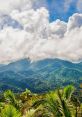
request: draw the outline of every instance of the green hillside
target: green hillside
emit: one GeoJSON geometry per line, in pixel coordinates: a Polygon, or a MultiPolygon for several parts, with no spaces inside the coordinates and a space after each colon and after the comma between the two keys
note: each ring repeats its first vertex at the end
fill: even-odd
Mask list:
{"type": "Polygon", "coordinates": [[[10,89],[14,91],[15,92],[19,92],[23,91],[27,88],[33,92],[37,93],[41,92],[40,93],[46,92],[50,90],[52,90],[58,87],[63,87],[67,85],[72,84],[79,89],[79,86],[82,82],[82,63],[74,63],[67,61],[56,59],[47,59],[39,61],[33,62],[32,62],[28,59],[25,59],[21,60],[11,63],[7,65],[2,65],[0,68],[0,92],[5,91],[5,89],[10,89]]]}

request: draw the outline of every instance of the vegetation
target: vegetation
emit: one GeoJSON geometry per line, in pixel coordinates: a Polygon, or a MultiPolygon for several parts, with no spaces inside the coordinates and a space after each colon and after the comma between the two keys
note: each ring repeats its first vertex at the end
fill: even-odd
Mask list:
{"type": "Polygon", "coordinates": [[[46,59],[38,61],[32,62],[30,60],[26,59],[21,59],[23,60],[16,61],[7,65],[2,65],[4,66],[0,67],[0,92],[2,92],[8,89],[10,89],[15,92],[22,92],[27,88],[31,90],[32,92],[37,93],[42,93],[47,92],[51,90],[53,90],[58,87],[63,87],[71,84],[75,86],[78,90],[79,89],[81,88],[81,84],[79,88],[79,86],[82,82],[82,62],[78,63],[73,63],[68,61],[57,59],[46,59]]]}
{"type": "Polygon", "coordinates": [[[18,111],[14,106],[10,105],[5,105],[4,109],[1,110],[1,115],[0,113],[1,117],[21,117],[21,113],[19,112],[18,111]]]}
{"type": "Polygon", "coordinates": [[[75,88],[71,85],[69,85],[64,88],[63,89],[59,88],[54,91],[51,91],[47,93],[41,94],[35,94],[30,91],[27,88],[26,91],[19,94],[15,94],[11,91],[10,90],[6,91],[2,94],[1,93],[0,100],[0,117],[82,117],[82,106],[81,101],[77,94],[75,88]]]}

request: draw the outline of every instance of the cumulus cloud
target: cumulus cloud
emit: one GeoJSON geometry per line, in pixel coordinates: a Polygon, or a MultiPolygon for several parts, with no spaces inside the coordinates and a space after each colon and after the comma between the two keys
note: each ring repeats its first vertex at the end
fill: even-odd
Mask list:
{"type": "MultiPolygon", "coordinates": [[[[30,4],[26,3],[27,0],[25,0],[25,8],[21,7],[23,9],[19,10],[20,5],[13,7],[13,10],[7,14],[11,21],[10,25],[7,24],[10,22],[5,22],[2,20],[1,21],[3,25],[3,28],[1,28],[0,33],[0,63],[4,63],[11,62],[18,59],[24,58],[28,58],[28,57],[32,60],[36,60],[48,58],[59,58],[73,61],[77,61],[82,59],[82,14],[79,14],[77,13],[70,17],[67,23],[63,21],[59,20],[57,20],[51,23],[49,21],[49,14],[47,9],[45,8],[39,8],[35,10],[34,9],[32,6],[32,5],[34,1],[32,1],[29,3],[30,4]],[[19,25],[18,26],[14,27],[12,26],[17,25],[12,23],[15,22],[19,25]],[[30,7],[27,7],[27,4],[29,5],[28,6],[30,7]],[[22,29],[21,27],[22,25],[22,29]]],[[[7,17],[5,17],[4,16],[2,12],[0,19],[2,19],[3,15],[4,19],[7,19],[7,17]]],[[[9,0],[11,1],[13,0],[9,0]]]]}
{"type": "Polygon", "coordinates": [[[33,4],[38,0],[13,0],[15,1],[11,0],[0,0],[0,13],[5,14],[7,14],[11,12],[15,9],[17,9],[21,11],[22,10],[27,10],[33,7],[33,4]]]}

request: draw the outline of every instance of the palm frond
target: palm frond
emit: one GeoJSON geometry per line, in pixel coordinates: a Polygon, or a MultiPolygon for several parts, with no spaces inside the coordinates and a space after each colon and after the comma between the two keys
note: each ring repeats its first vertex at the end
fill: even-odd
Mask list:
{"type": "Polygon", "coordinates": [[[64,98],[68,99],[68,101],[71,97],[71,96],[73,93],[75,89],[74,86],[70,85],[66,87],[65,87],[63,91],[64,91],[63,94],[64,98]]]}
{"type": "Polygon", "coordinates": [[[2,109],[0,116],[1,117],[21,117],[21,115],[19,111],[17,110],[16,109],[16,108],[11,105],[6,105],[4,109],[2,109]]]}

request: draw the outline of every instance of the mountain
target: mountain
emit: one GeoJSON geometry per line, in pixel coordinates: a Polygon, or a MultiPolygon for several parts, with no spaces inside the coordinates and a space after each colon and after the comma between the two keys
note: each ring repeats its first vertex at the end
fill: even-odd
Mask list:
{"type": "Polygon", "coordinates": [[[27,88],[31,90],[33,92],[41,93],[44,92],[55,89],[56,88],[62,86],[62,87],[68,85],[68,84],[72,84],[76,86],[75,87],[79,88],[80,83],[82,83],[82,62],[78,63],[73,63],[68,61],[57,59],[47,59],[34,62],[32,62],[28,59],[23,59],[9,64],[7,65],[0,65],[0,90],[1,92],[5,90],[6,89],[11,89],[16,92],[20,92],[26,89],[27,88]]]}

